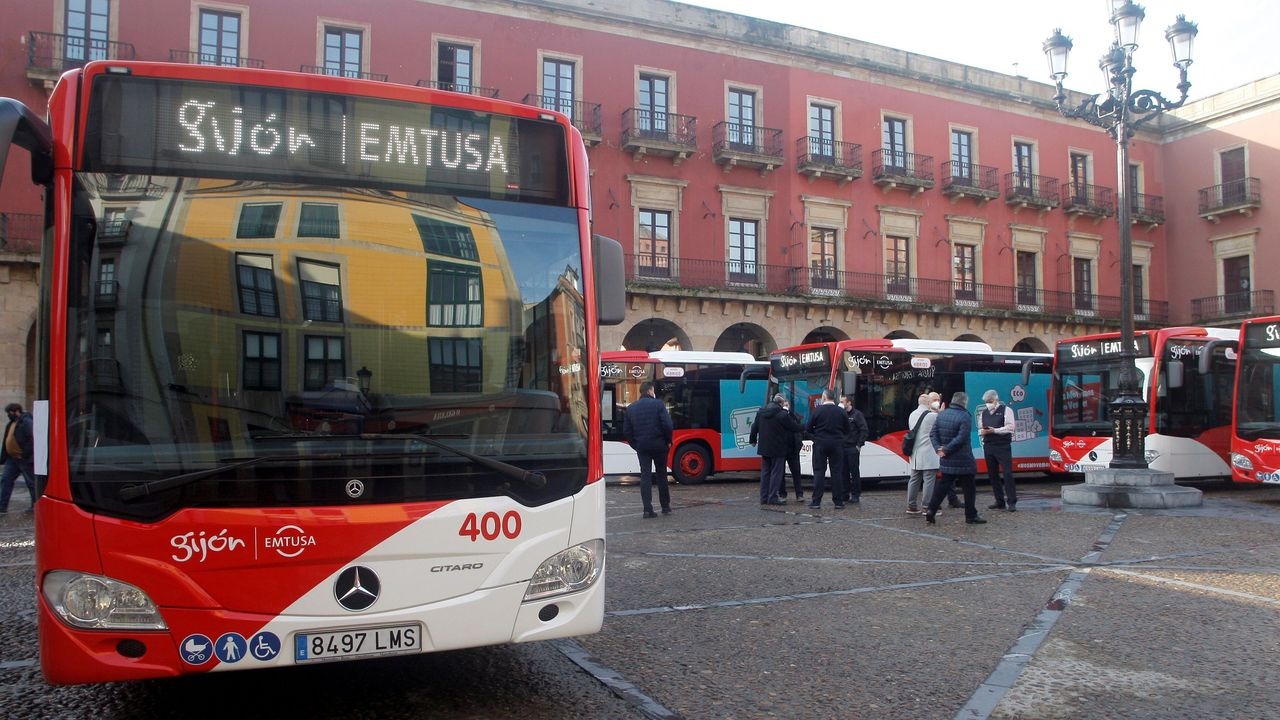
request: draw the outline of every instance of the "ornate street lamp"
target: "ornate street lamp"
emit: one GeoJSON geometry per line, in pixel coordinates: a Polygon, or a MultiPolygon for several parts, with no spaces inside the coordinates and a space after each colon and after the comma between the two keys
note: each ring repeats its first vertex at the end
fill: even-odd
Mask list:
{"type": "Polygon", "coordinates": [[[358,385],[361,393],[367,396],[371,387],[371,380],[373,372],[363,365],[356,373],[358,385]]]}
{"type": "Polygon", "coordinates": [[[1143,8],[1130,0],[1112,0],[1111,24],[1115,27],[1115,39],[1110,49],[1099,62],[1108,90],[1087,99],[1074,109],[1068,107],[1063,82],[1067,76],[1067,59],[1072,46],[1071,40],[1058,29],[1042,44],[1057,91],[1054,98],[1058,109],[1065,117],[1083,120],[1106,131],[1117,143],[1118,220],[1120,235],[1121,338],[1123,355],[1117,396],[1110,405],[1113,428],[1113,450],[1112,468],[1148,468],[1145,453],[1146,402],[1141,394],[1134,342],[1134,299],[1132,295],[1132,255],[1129,195],[1129,142],[1136,130],[1162,113],[1183,106],[1190,88],[1187,73],[1197,26],[1180,15],[1165,33],[1173,55],[1173,63],[1180,71],[1179,98],[1172,102],[1153,90],[1133,90],[1132,77],[1135,72],[1133,57],[1140,27],[1145,15],[1143,8]]]}

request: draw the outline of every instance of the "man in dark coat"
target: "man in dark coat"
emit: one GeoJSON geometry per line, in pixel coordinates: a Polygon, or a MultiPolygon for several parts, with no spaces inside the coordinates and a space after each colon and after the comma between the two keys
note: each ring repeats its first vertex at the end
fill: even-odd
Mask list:
{"type": "Polygon", "coordinates": [[[823,390],[820,403],[813,411],[805,428],[813,442],[812,460],[814,479],[812,499],[808,507],[812,509],[820,508],[824,490],[826,471],[830,469],[832,480],[832,499],[835,508],[840,509],[844,507],[843,457],[845,440],[849,433],[849,419],[844,410],[835,404],[830,390],[823,390]]]}
{"type": "Polygon", "coordinates": [[[757,453],[761,458],[760,500],[762,505],[786,505],[778,496],[781,487],[785,462],[790,450],[793,434],[801,430],[801,426],[796,417],[784,408],[785,397],[779,393],[759,411],[753,424],[749,440],[757,449],[757,453]]]}
{"type": "Polygon", "coordinates": [[[849,432],[845,440],[843,451],[845,501],[856,504],[860,503],[861,488],[860,469],[860,451],[869,436],[869,429],[864,416],[853,404],[853,397],[841,395],[841,406],[849,420],[849,432]]]}
{"type": "Polygon", "coordinates": [[[32,506],[27,512],[32,512],[37,498],[35,486],[34,469],[33,419],[30,413],[25,412],[19,403],[11,403],[5,408],[8,419],[5,429],[0,451],[0,513],[7,513],[10,498],[18,475],[22,476],[30,495],[32,506]]]}
{"type": "Polygon", "coordinates": [[[673,436],[673,424],[669,413],[664,403],[656,398],[653,382],[644,382],[640,387],[641,397],[627,408],[623,422],[623,433],[635,451],[639,460],[641,480],[641,495],[645,518],[656,518],[652,503],[652,482],[656,476],[662,514],[671,513],[669,488],[667,477],[667,460],[673,436]]]}
{"type": "MultiPolygon", "coordinates": [[[[800,454],[803,444],[803,430],[791,434],[791,442],[788,455],[786,459],[786,466],[792,477],[795,491],[795,498],[798,503],[803,500],[800,454]]],[[[796,421],[798,425],[803,423],[789,401],[784,404],[784,408],[796,421]]],[[[779,497],[785,500],[787,497],[785,473],[780,488],[779,497]]]]}
{"type": "Polygon", "coordinates": [[[938,415],[930,435],[940,459],[940,477],[934,488],[925,517],[928,524],[935,524],[935,515],[942,502],[958,480],[963,487],[966,524],[983,524],[987,521],[978,516],[975,504],[975,486],[976,464],[971,445],[972,420],[967,410],[968,396],[963,392],[956,392],[952,397],[950,405],[938,415]]]}

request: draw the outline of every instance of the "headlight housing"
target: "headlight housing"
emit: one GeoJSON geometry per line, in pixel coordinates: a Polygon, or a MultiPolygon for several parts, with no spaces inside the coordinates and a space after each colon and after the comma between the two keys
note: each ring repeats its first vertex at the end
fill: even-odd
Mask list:
{"type": "Polygon", "coordinates": [[[543,562],[534,573],[523,600],[527,601],[580,591],[594,584],[604,571],[605,543],[603,539],[596,539],[579,544],[560,552],[543,562]]]}
{"type": "Polygon", "coordinates": [[[1056,450],[1050,450],[1048,454],[1049,460],[1054,463],[1059,463],[1063,462],[1061,454],[1056,450]]]}
{"type": "Polygon", "coordinates": [[[1242,454],[1233,452],[1230,456],[1231,458],[1231,464],[1235,467],[1245,471],[1253,471],[1253,465],[1250,458],[1242,454]]]}
{"type": "Polygon", "coordinates": [[[97,630],[167,630],[167,625],[154,602],[140,589],[133,585],[102,576],[79,572],[60,570],[46,574],[42,586],[45,600],[61,620],[72,627],[97,630]]]}

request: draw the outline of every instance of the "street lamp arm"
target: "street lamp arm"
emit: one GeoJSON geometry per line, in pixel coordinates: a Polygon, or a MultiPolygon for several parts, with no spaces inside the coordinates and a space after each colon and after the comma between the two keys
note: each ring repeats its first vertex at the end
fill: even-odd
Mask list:
{"type": "Polygon", "coordinates": [[[1190,83],[1185,81],[1185,74],[1184,81],[1178,86],[1182,96],[1176,101],[1171,101],[1165,98],[1159,92],[1148,90],[1140,90],[1134,91],[1130,94],[1128,103],[1129,123],[1131,130],[1139,127],[1164,112],[1181,107],[1187,99],[1190,83]]]}

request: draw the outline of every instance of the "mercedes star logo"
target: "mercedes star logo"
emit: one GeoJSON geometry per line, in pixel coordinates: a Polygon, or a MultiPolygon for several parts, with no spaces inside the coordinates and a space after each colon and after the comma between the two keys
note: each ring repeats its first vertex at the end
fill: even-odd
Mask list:
{"type": "Polygon", "coordinates": [[[358,479],[353,478],[346,483],[345,490],[349,497],[356,499],[362,496],[365,490],[365,486],[363,482],[358,479]]]}
{"type": "Polygon", "coordinates": [[[335,582],[334,589],[335,599],[344,609],[355,612],[365,610],[374,604],[378,598],[380,590],[380,582],[375,573],[367,567],[359,566],[353,566],[342,571],[335,582]]]}

